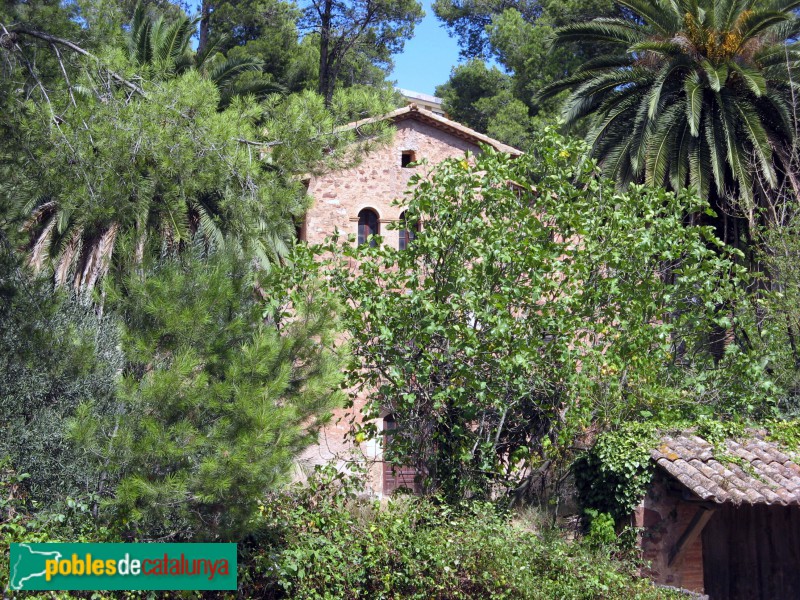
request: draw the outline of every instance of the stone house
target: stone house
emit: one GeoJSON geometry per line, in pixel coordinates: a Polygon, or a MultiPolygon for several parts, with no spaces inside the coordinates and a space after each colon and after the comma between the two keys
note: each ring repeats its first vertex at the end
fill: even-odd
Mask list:
{"type": "MultiPolygon", "coordinates": [[[[403,220],[403,207],[393,206],[394,200],[402,199],[414,174],[427,172],[445,159],[465,156],[465,152],[480,153],[480,143],[517,157],[522,153],[518,150],[414,104],[410,104],[376,119],[390,121],[396,129],[392,142],[368,153],[356,167],[309,178],[308,193],[315,201],[307,212],[299,233],[301,238],[310,243],[320,243],[336,231],[355,236],[360,244],[370,235],[382,235],[384,243],[402,249],[413,238],[414,232],[401,229],[387,229],[387,225],[403,220]],[[416,164],[424,160],[426,164],[416,164]]],[[[414,488],[414,473],[406,470],[394,472],[382,462],[381,442],[369,441],[357,446],[347,437],[353,417],[358,420],[366,400],[365,393],[354,393],[354,408],[336,412],[330,425],[321,432],[320,443],[306,452],[300,459],[301,467],[334,462],[343,469],[349,461],[368,462],[371,491],[380,497],[399,487],[414,488]]],[[[385,415],[377,425],[379,432],[391,428],[393,423],[391,415],[385,415]]],[[[369,119],[349,125],[353,127],[376,120],[369,119]]]]}
{"type": "Polygon", "coordinates": [[[634,525],[642,529],[639,539],[644,558],[650,565],[646,572],[656,583],[691,590],[713,600],[741,600],[800,599],[800,466],[775,443],[766,440],[762,432],[752,431],[743,439],[726,441],[718,447],[691,433],[663,437],[658,447],[651,452],[655,473],[647,494],[633,514],[634,525]]]}

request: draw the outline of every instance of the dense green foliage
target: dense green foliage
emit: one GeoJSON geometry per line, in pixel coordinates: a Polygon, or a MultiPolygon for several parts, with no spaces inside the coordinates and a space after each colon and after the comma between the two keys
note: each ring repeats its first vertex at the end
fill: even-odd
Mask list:
{"type": "Polygon", "coordinates": [[[603,19],[561,27],[556,33],[557,43],[594,39],[609,44],[608,52],[584,63],[574,74],[547,88],[545,96],[568,88],[573,90],[562,111],[567,124],[592,114],[595,124],[587,137],[591,152],[608,175],[624,186],[636,180],[677,190],[690,186],[722,211],[743,207],[753,221],[753,195],[775,189],[788,168],[795,134],[793,78],[798,49],[792,42],[800,23],[792,11],[797,2],[740,2],[733,0],[686,2],[636,0],[619,3],[632,11],[627,18],[603,19]]]}
{"type": "Polygon", "coordinates": [[[783,414],[795,418],[800,417],[800,348],[797,342],[800,325],[800,272],[796,258],[800,249],[800,233],[796,197],[790,186],[786,186],[771,203],[774,209],[763,212],[765,224],[756,230],[758,266],[767,276],[755,295],[753,310],[759,334],[751,341],[757,349],[770,358],[770,365],[776,380],[785,391],[779,406],[783,414]]]}
{"type": "Polygon", "coordinates": [[[796,338],[800,329],[794,132],[785,59],[796,59],[794,2],[667,2],[438,0],[433,9],[460,41],[467,59],[440,90],[450,117],[531,152],[516,159],[490,151],[445,162],[412,182],[404,224],[417,232],[403,252],[382,244],[354,246],[337,235],[320,249],[293,242],[310,200],[304,191],[309,176],[351,166],[392,134],[384,123],[341,127],[396,107],[390,64],[423,15],[418,1],[201,0],[197,18],[169,0],[12,0],[0,6],[0,541],[0,575],[8,573],[6,545],[15,541],[239,541],[239,598],[671,598],[635,576],[636,558],[619,547],[614,524],[642,498],[651,470],[648,453],[660,430],[693,428],[716,446],[753,424],[767,427],[770,438],[797,449],[800,371],[796,338]],[[365,478],[325,469],[299,488],[287,487],[297,460],[352,389],[366,390],[370,402],[347,434],[358,443],[378,434],[376,417],[392,414],[398,427],[385,435],[385,459],[418,469],[427,498],[364,499],[365,478]],[[537,501],[549,509],[566,499],[569,473],[574,475],[588,522],[585,539],[567,543],[548,514],[510,513],[508,507],[537,501]],[[724,243],[739,239],[708,226],[711,207],[748,208],[751,261],[767,278],[742,269],[742,252],[724,243]],[[597,126],[587,146],[548,130],[571,86],[566,121],[578,127],[597,126]]]}
{"type": "Polygon", "coordinates": [[[0,421],[2,428],[0,439],[0,458],[8,457],[20,473],[36,474],[24,484],[30,497],[46,505],[55,504],[65,496],[85,497],[96,488],[84,456],[68,440],[65,434],[66,422],[80,402],[93,401],[100,410],[110,410],[114,404],[117,375],[123,364],[117,320],[112,317],[98,318],[92,309],[69,295],[55,292],[49,282],[34,278],[4,243],[0,251],[0,349],[0,421]]]}
{"type": "Polygon", "coordinates": [[[308,0],[304,13],[303,26],[315,32],[319,41],[318,93],[325,99],[326,104],[330,104],[337,81],[342,75],[345,67],[357,57],[365,58],[373,65],[386,68],[391,67],[391,55],[401,51],[405,41],[413,35],[415,25],[421,20],[424,13],[418,0],[350,0],[346,1],[324,0],[308,0]]]}
{"type": "Polygon", "coordinates": [[[442,20],[449,30],[450,34],[458,38],[462,56],[466,58],[472,58],[484,55],[488,52],[489,44],[487,37],[487,28],[492,22],[493,18],[507,10],[517,10],[529,20],[534,20],[540,16],[542,11],[542,5],[538,2],[524,0],[519,2],[503,0],[470,0],[459,2],[452,0],[435,0],[433,8],[438,18],[442,20]]]}
{"type": "Polygon", "coordinates": [[[588,451],[584,452],[572,465],[578,499],[593,527],[596,523],[599,530],[610,518],[612,523],[625,522],[644,496],[655,472],[655,466],[650,459],[650,452],[659,445],[659,438],[665,434],[681,433],[688,430],[711,444],[716,459],[722,462],[733,462],[741,465],[741,459],[731,456],[725,448],[725,440],[739,440],[752,436],[755,430],[765,433],[767,438],[792,455],[800,449],[800,424],[797,420],[767,419],[755,421],[745,419],[720,420],[708,415],[702,415],[694,421],[649,419],[643,422],[630,422],[614,430],[601,433],[588,451]]]}
{"type": "MultiPolygon", "coordinates": [[[[379,108],[382,102],[342,92],[329,112],[313,94],[300,94],[285,98],[274,96],[267,102],[237,101],[227,110],[217,111],[218,94],[214,84],[192,71],[182,76],[146,86],[147,100],[131,100],[119,93],[104,99],[89,98],[63,112],[59,122],[53,122],[49,104],[34,111],[17,125],[25,134],[24,148],[33,157],[16,171],[0,196],[27,220],[23,226],[29,234],[30,262],[38,269],[53,267],[56,284],[71,284],[77,291],[93,288],[109,270],[120,277],[140,267],[146,255],[154,253],[172,255],[192,244],[202,244],[208,251],[229,247],[255,256],[264,268],[281,258],[307,205],[302,186],[293,176],[326,165],[335,166],[351,158],[345,151],[354,134],[334,131],[338,120],[349,120],[353,109],[379,108]],[[264,126],[274,137],[267,162],[254,147],[264,126]]],[[[382,125],[370,128],[380,138],[382,125]]]]}
{"type": "Polygon", "coordinates": [[[609,515],[616,521],[628,517],[644,496],[654,470],[650,457],[650,452],[658,442],[658,434],[657,425],[652,422],[627,424],[618,430],[601,434],[588,452],[579,457],[572,467],[575,477],[578,496],[582,505],[590,510],[595,519],[603,514],[609,515]]]}
{"type": "MultiPolygon", "coordinates": [[[[516,517],[499,511],[488,503],[465,503],[454,508],[426,499],[403,498],[384,505],[355,497],[359,483],[327,471],[314,477],[307,487],[268,496],[253,524],[256,534],[240,546],[238,591],[212,597],[254,599],[305,598],[410,598],[450,600],[477,598],[549,600],[555,598],[578,600],[605,597],[642,600],[680,598],[681,594],[657,589],[636,575],[634,561],[609,556],[610,546],[565,541],[556,529],[532,512],[516,517]]],[[[111,531],[93,526],[87,506],[74,502],[61,513],[38,519],[30,514],[25,498],[18,496],[23,477],[0,465],[0,545],[0,578],[8,574],[8,543],[19,541],[120,541],[111,531]]],[[[159,593],[160,598],[202,598],[200,592],[159,593]]],[[[94,598],[149,597],[135,592],[118,594],[94,592],[94,598]]],[[[85,597],[78,592],[73,596],[60,592],[59,598],[85,597]]]]}
{"type": "Polygon", "coordinates": [[[3,79],[2,144],[2,333],[4,377],[2,456],[24,478],[24,498],[55,513],[71,501],[90,507],[91,517],[129,540],[165,535],[182,539],[238,539],[247,533],[258,499],[287,480],[295,457],[314,440],[330,409],[340,404],[341,352],[332,342],[339,329],[336,304],[306,264],[284,260],[308,202],[300,176],[353,164],[363,152],[385,141],[390,133],[380,122],[355,132],[338,126],[394,107],[392,95],[340,88],[326,101],[312,91],[241,97],[243,68],[257,64],[252,57],[227,58],[209,44],[201,54],[189,49],[194,22],[174,6],[155,13],[123,2],[87,0],[66,6],[47,2],[4,5],[0,14],[3,79]],[[97,24],[95,11],[108,6],[115,20],[108,30],[97,24]]]}
{"type": "Polygon", "coordinates": [[[293,216],[301,214],[304,206],[300,195],[270,184],[269,175],[238,140],[255,138],[254,122],[264,110],[249,102],[218,113],[215,87],[192,73],[148,90],[149,100],[129,102],[125,97],[114,97],[103,102],[87,101],[64,112],[62,125],[54,126],[46,106],[22,124],[37,151],[35,160],[30,160],[7,191],[14,194],[21,213],[30,215],[26,227],[30,233],[31,264],[42,269],[52,260],[57,284],[70,284],[77,290],[93,287],[109,270],[121,276],[140,266],[148,251],[173,253],[193,240],[204,243],[211,250],[227,243],[255,253],[265,265],[276,259],[293,230],[293,216]],[[284,192],[277,200],[268,195],[284,192]]]}
{"type": "Polygon", "coordinates": [[[582,40],[567,47],[551,48],[550,39],[555,27],[592,18],[615,14],[611,0],[522,2],[484,1],[457,2],[439,0],[433,4],[435,13],[459,39],[463,55],[473,60],[454,67],[449,81],[437,88],[436,93],[443,98],[445,110],[457,120],[510,144],[527,150],[535,133],[548,124],[555,124],[560,108],[561,98],[544,99],[538,95],[546,86],[570,74],[584,62],[603,49],[603,45],[591,40],[582,40]],[[504,67],[502,73],[495,68],[489,70],[483,61],[490,59],[504,67]]]}
{"type": "MultiPolygon", "coordinates": [[[[284,550],[276,557],[279,583],[294,598],[310,599],[333,598],[409,598],[450,600],[475,598],[516,599],[662,598],[679,597],[657,589],[635,576],[630,566],[591,549],[588,544],[566,543],[554,529],[529,515],[518,518],[499,512],[492,504],[476,502],[454,506],[408,497],[384,504],[356,499],[346,484],[341,487],[327,475],[297,496],[274,497],[264,507],[265,520],[280,531],[284,550]]],[[[264,561],[262,568],[268,570],[270,561],[264,561]]]]}
{"type": "Polygon", "coordinates": [[[99,463],[95,469],[120,481],[110,504],[117,525],[141,536],[167,534],[188,539],[238,539],[252,515],[258,498],[284,481],[296,455],[316,439],[317,429],[329,410],[341,403],[338,388],[341,366],[330,336],[336,331],[335,304],[313,281],[288,290],[275,278],[261,283],[268,302],[256,301],[247,262],[217,253],[207,261],[190,260],[160,265],[143,280],[132,276],[111,299],[111,306],[124,322],[123,343],[128,359],[118,394],[120,409],[110,414],[89,403],[81,404],[72,423],[72,435],[99,463]],[[275,318],[262,322],[263,311],[275,318]]]}
{"type": "Polygon", "coordinates": [[[496,489],[514,490],[518,499],[536,492],[539,478],[587,428],[615,426],[644,417],[695,419],[700,414],[722,416],[771,414],[774,388],[758,358],[745,346],[729,344],[723,357],[715,357],[707,335],[720,326],[746,329],[749,325],[738,306],[746,304],[741,285],[747,274],[735,265],[736,252],[723,247],[709,227],[687,224],[682,216],[707,209],[695,195],[638,187],[616,194],[613,183],[597,179],[592,161],[582,161],[583,146],[547,133],[536,142],[537,151],[515,160],[487,151],[471,162],[452,160],[440,164],[432,177],[416,181],[407,207],[410,222],[423,225],[412,244],[402,252],[384,245],[344,246],[343,255],[361,262],[357,273],[343,275],[338,284],[352,308],[347,316],[359,367],[352,372],[355,381],[373,388],[373,412],[394,413],[398,426],[391,437],[387,456],[399,464],[412,464],[427,474],[429,489],[443,489],[449,499],[496,489]]]}

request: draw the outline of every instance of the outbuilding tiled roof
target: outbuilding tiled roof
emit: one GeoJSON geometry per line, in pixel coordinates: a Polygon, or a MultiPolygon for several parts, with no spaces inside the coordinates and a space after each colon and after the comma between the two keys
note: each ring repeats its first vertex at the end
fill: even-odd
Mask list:
{"type": "Polygon", "coordinates": [[[745,438],[737,440],[729,439],[717,448],[707,441],[691,433],[662,437],[658,447],[651,452],[652,460],[700,499],[717,503],[800,505],[800,466],[774,443],[764,439],[763,433],[750,431],[745,438]]]}

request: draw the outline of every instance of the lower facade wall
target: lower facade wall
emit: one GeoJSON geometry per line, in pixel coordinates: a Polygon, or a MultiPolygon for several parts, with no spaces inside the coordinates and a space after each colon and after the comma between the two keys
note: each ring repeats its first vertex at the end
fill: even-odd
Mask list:
{"type": "Polygon", "coordinates": [[[331,420],[320,432],[317,444],[307,449],[297,460],[296,480],[303,482],[316,466],[334,464],[339,471],[348,472],[365,469],[367,477],[365,493],[378,497],[382,497],[384,476],[383,453],[380,433],[384,420],[378,419],[375,424],[380,434],[374,439],[366,440],[359,444],[353,440],[353,424],[359,425],[364,422],[363,413],[367,401],[365,395],[353,393],[353,407],[334,410],[331,420]]]}
{"type": "Polygon", "coordinates": [[[633,517],[633,524],[640,529],[639,543],[645,561],[650,565],[643,570],[643,574],[659,584],[681,588],[699,593],[704,593],[704,582],[702,536],[700,535],[687,547],[681,559],[669,566],[670,553],[689,525],[698,509],[698,505],[687,502],[677,493],[669,490],[662,475],[657,473],[649,490],[642,502],[635,510],[633,517]]]}

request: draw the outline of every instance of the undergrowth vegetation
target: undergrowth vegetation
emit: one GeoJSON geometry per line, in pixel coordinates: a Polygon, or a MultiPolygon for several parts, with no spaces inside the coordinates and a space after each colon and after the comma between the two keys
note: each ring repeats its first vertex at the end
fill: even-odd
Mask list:
{"type": "MultiPolygon", "coordinates": [[[[252,522],[254,534],[240,545],[238,592],[205,592],[159,593],[159,597],[279,598],[314,599],[451,599],[488,598],[513,600],[590,599],[600,598],[656,600],[681,597],[676,593],[657,588],[637,576],[635,554],[620,548],[613,536],[593,532],[584,539],[569,541],[561,530],[539,512],[508,513],[487,502],[466,502],[454,507],[436,500],[402,495],[385,503],[356,496],[357,480],[328,469],[317,474],[306,487],[289,489],[271,496],[260,506],[260,515],[252,522]]],[[[8,577],[8,544],[21,541],[122,541],[116,530],[95,526],[87,506],[72,501],[62,513],[32,512],[36,507],[19,494],[24,478],[5,465],[0,475],[0,543],[4,549],[0,559],[0,577],[8,577]]],[[[147,598],[147,592],[91,593],[74,592],[71,598],[147,598]]]]}
{"type": "Polygon", "coordinates": [[[559,529],[535,512],[515,516],[498,510],[494,503],[468,502],[453,506],[431,499],[403,496],[383,504],[355,497],[339,482],[323,478],[299,495],[277,496],[263,510],[266,517],[280,531],[282,551],[273,556],[274,563],[262,556],[256,558],[260,575],[275,574],[282,592],[299,599],[355,598],[454,599],[481,598],[514,599],[667,598],[672,596],[636,575],[636,560],[611,544],[591,537],[580,541],[567,541],[559,529]]]}

